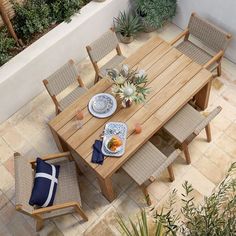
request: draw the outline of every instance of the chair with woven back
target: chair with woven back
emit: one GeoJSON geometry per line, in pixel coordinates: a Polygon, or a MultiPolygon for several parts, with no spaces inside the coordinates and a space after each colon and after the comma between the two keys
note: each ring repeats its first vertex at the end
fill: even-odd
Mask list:
{"type": "Polygon", "coordinates": [[[174,137],[177,142],[181,145],[181,148],[184,152],[187,164],[191,164],[190,154],[188,148],[188,144],[204,129],[205,129],[208,143],[209,141],[210,143],[212,139],[211,134],[210,123],[219,113],[222,109],[220,106],[217,107],[206,116],[202,114],[189,104],[187,104],[173,117],[165,124],[163,128],[172,136],[174,137]]]}
{"type": "Polygon", "coordinates": [[[76,100],[87,91],[87,90],[83,82],[78,73],[77,69],[73,60],[70,60],[46,79],[42,80],[45,86],[55,105],[56,110],[56,114],[60,113],[62,111],[66,108],[72,103],[76,100]],[[67,95],[59,99],[58,98],[60,94],[71,86],[75,85],[77,82],[77,85],[67,95]]]}
{"type": "Polygon", "coordinates": [[[180,39],[184,38],[183,41],[176,45],[176,48],[185,54],[196,62],[212,72],[217,68],[217,75],[220,76],[221,74],[221,61],[225,51],[232,37],[229,33],[224,32],[223,30],[219,28],[207,21],[199,17],[196,13],[192,13],[187,28],[173,40],[169,43],[172,45],[176,44],[180,39]],[[206,51],[195,44],[189,39],[193,36],[198,41],[206,46],[209,50],[206,51]]]}
{"type": "Polygon", "coordinates": [[[99,38],[86,47],[89,57],[93,65],[95,72],[95,83],[96,83],[102,78],[106,75],[106,69],[114,68],[115,67],[121,63],[125,58],[122,54],[116,34],[112,28],[111,28],[99,38]],[[100,67],[98,65],[99,61],[100,61],[106,56],[114,50],[116,50],[116,55],[111,58],[106,64],[100,67]]]}
{"type": "Polygon", "coordinates": [[[149,141],[139,149],[122,167],[122,168],[141,188],[145,196],[148,205],[151,205],[151,200],[147,189],[148,185],[156,180],[167,167],[167,171],[168,170],[171,181],[174,181],[174,173],[172,168],[172,164],[178,156],[180,152],[178,149],[172,149],[170,155],[167,156],[160,151],[155,145],[149,141]]]}
{"type": "Polygon", "coordinates": [[[30,205],[29,202],[33,186],[34,180],[34,175],[35,161],[27,161],[26,157],[22,156],[18,153],[14,153],[15,177],[16,205],[16,210],[22,213],[32,217],[36,220],[36,232],[43,228],[44,220],[45,220],[63,215],[72,213],[76,211],[86,222],[88,219],[81,207],[81,201],[80,192],[77,180],[77,172],[75,162],[72,160],[70,152],[64,152],[66,153],[51,154],[40,158],[46,161],[56,160],[57,161],[52,163],[55,164],[60,165],[60,170],[57,189],[53,205],[51,206],[39,208],[30,205]],[[60,158],[64,158],[64,160],[59,160],[60,158]],[[65,157],[69,159],[70,160],[65,160],[65,157]]]}

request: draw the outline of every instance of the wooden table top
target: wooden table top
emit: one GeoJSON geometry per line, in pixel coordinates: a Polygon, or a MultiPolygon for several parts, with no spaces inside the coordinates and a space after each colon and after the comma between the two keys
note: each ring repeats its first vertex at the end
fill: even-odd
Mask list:
{"type": "Polygon", "coordinates": [[[95,94],[103,92],[111,93],[111,82],[105,79],[99,81],[96,85],[89,89],[87,93],[82,96],[75,102],[53,119],[49,124],[51,128],[59,135],[59,137],[78,153],[81,158],[102,178],[110,177],[116,171],[120,168],[125,161],[130,157],[178,111],[183,106],[212,79],[212,74],[183,54],[158,37],[152,37],[149,41],[123,62],[123,64],[127,64],[131,67],[145,69],[148,76],[148,86],[152,89],[145,104],[136,105],[134,104],[129,108],[124,109],[119,105],[115,114],[108,118],[100,119],[93,117],[89,112],[87,106],[89,101],[95,94]],[[125,122],[128,127],[126,150],[125,154],[119,158],[106,157],[102,166],[91,163],[92,151],[92,146],[94,142],[102,134],[105,124],[111,121],[116,121],[125,122]],[[78,108],[82,109],[84,114],[83,125],[81,129],[77,128],[75,120],[75,113],[78,108]],[[141,134],[134,134],[134,124],[139,122],[142,126],[142,130],[141,134]]]}

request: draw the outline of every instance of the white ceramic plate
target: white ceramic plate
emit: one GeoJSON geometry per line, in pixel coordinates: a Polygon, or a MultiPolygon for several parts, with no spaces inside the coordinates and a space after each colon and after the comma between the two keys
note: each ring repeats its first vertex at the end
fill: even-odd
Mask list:
{"type": "Polygon", "coordinates": [[[89,102],[88,107],[89,110],[92,115],[98,118],[105,118],[111,116],[116,111],[117,107],[117,102],[115,98],[111,95],[106,93],[101,93],[94,96],[93,96],[89,102]]]}

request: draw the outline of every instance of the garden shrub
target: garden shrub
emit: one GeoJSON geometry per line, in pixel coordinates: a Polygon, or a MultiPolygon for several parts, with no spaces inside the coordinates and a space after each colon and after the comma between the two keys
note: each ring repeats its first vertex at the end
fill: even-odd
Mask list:
{"type": "Polygon", "coordinates": [[[49,27],[52,22],[52,18],[50,14],[50,7],[46,4],[44,0],[27,0],[23,5],[18,3],[15,1],[13,1],[13,7],[15,11],[15,16],[13,20],[14,28],[18,36],[19,37],[23,39],[28,41],[34,34],[43,32],[45,29],[49,27]]]}
{"type": "Polygon", "coordinates": [[[12,51],[15,47],[15,40],[9,36],[7,31],[6,28],[3,28],[0,32],[0,66],[7,62],[12,56],[12,51]]]}
{"type": "Polygon", "coordinates": [[[69,22],[72,15],[74,15],[80,9],[83,4],[83,1],[81,0],[63,0],[65,1],[57,0],[45,0],[45,1],[50,7],[50,13],[54,21],[59,23],[64,21],[69,22]]]}

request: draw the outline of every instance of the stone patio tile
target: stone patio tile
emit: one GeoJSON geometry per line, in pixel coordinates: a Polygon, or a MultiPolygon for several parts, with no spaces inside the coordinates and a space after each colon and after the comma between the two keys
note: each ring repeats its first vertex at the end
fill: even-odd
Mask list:
{"type": "Polygon", "coordinates": [[[0,164],[0,190],[1,190],[5,193],[7,191],[14,185],[14,179],[12,175],[10,173],[4,166],[0,164]]]}
{"type": "Polygon", "coordinates": [[[225,132],[228,136],[236,141],[236,122],[233,123],[227,128],[225,132]]]}
{"type": "Polygon", "coordinates": [[[125,216],[130,216],[131,218],[136,216],[136,215],[139,210],[139,208],[135,201],[134,201],[125,193],[124,193],[112,202],[112,206],[114,207],[118,214],[125,216]]]}
{"type": "Polygon", "coordinates": [[[45,155],[51,153],[55,153],[59,152],[55,142],[53,138],[50,130],[48,129],[50,128],[46,128],[42,130],[35,135],[31,137],[29,137],[31,144],[40,155],[45,155]]]}
{"type": "Polygon", "coordinates": [[[66,214],[68,215],[61,216],[53,219],[53,221],[56,225],[58,229],[62,232],[64,236],[74,236],[83,235],[84,229],[82,226],[82,223],[75,217],[71,214],[66,214]]]}
{"type": "Polygon", "coordinates": [[[44,228],[38,232],[39,234],[39,236],[63,236],[63,234],[58,228],[55,224],[54,222],[50,221],[46,221],[44,224],[44,228]]]}
{"type": "Polygon", "coordinates": [[[0,162],[3,163],[8,160],[12,155],[13,157],[14,152],[4,140],[1,136],[0,139],[0,162]]]}
{"type": "Polygon", "coordinates": [[[7,229],[10,233],[11,235],[18,236],[24,235],[25,236],[32,236],[37,235],[35,231],[35,229],[31,228],[31,227],[22,216],[22,214],[16,211],[14,205],[13,207],[12,203],[8,202],[0,211],[0,222],[1,222],[5,225],[7,229]]]}
{"type": "Polygon", "coordinates": [[[218,185],[224,177],[225,174],[224,171],[213,162],[209,159],[203,156],[200,160],[193,164],[194,167],[212,182],[216,185],[218,185]]]}
{"type": "Polygon", "coordinates": [[[21,135],[19,131],[14,126],[9,129],[8,130],[3,136],[3,138],[8,145],[15,151],[20,150],[28,143],[25,138],[21,135]]]}
{"type": "Polygon", "coordinates": [[[96,187],[87,180],[84,176],[80,176],[79,179],[79,183],[81,195],[81,199],[98,215],[100,215],[109,207],[109,203],[106,199],[96,187]]]}
{"type": "Polygon", "coordinates": [[[15,126],[18,130],[18,131],[21,135],[29,140],[32,136],[34,136],[39,133],[39,132],[45,128],[47,128],[47,124],[48,120],[47,117],[44,117],[41,112],[36,110],[37,111],[34,111],[28,115],[21,121],[15,126]]]}
{"type": "MultiPolygon", "coordinates": [[[[82,226],[85,230],[91,225],[98,219],[100,215],[98,215],[82,200],[82,208],[85,213],[89,219],[88,221],[83,221],[82,226]]],[[[81,216],[77,213],[76,212],[72,214],[80,221],[82,220],[81,216]]]]}
{"type": "Polygon", "coordinates": [[[236,119],[236,106],[233,105],[229,103],[230,102],[226,100],[222,97],[219,97],[219,98],[215,100],[215,106],[221,106],[223,108],[219,115],[217,116],[222,115],[226,118],[231,121],[235,121],[236,119]]]}
{"type": "Polygon", "coordinates": [[[236,141],[229,137],[228,135],[224,134],[219,138],[215,141],[215,142],[218,147],[226,152],[234,158],[236,157],[236,141]]]}
{"type": "Polygon", "coordinates": [[[232,121],[223,115],[221,111],[211,122],[211,124],[215,126],[218,129],[222,131],[224,131],[231,125],[232,121]]]}
{"type": "Polygon", "coordinates": [[[9,172],[13,177],[15,176],[14,165],[14,158],[12,155],[8,160],[3,163],[3,165],[9,172]]]}
{"type": "Polygon", "coordinates": [[[218,145],[213,144],[205,153],[205,156],[210,160],[217,165],[217,167],[221,169],[225,174],[226,172],[230,166],[232,162],[232,160],[229,155],[217,146],[218,145]]]}
{"type": "Polygon", "coordinates": [[[180,179],[180,180],[173,182],[172,189],[175,188],[180,189],[185,180],[192,184],[193,188],[197,190],[200,193],[205,196],[209,196],[215,187],[215,184],[212,182],[207,178],[198,170],[195,167],[191,166],[190,166],[184,175],[180,179]]]}
{"type": "Polygon", "coordinates": [[[114,236],[119,234],[114,234],[114,233],[109,226],[108,226],[104,220],[102,220],[98,223],[92,228],[85,231],[86,232],[82,235],[87,236],[101,235],[104,236],[114,236]]]}

